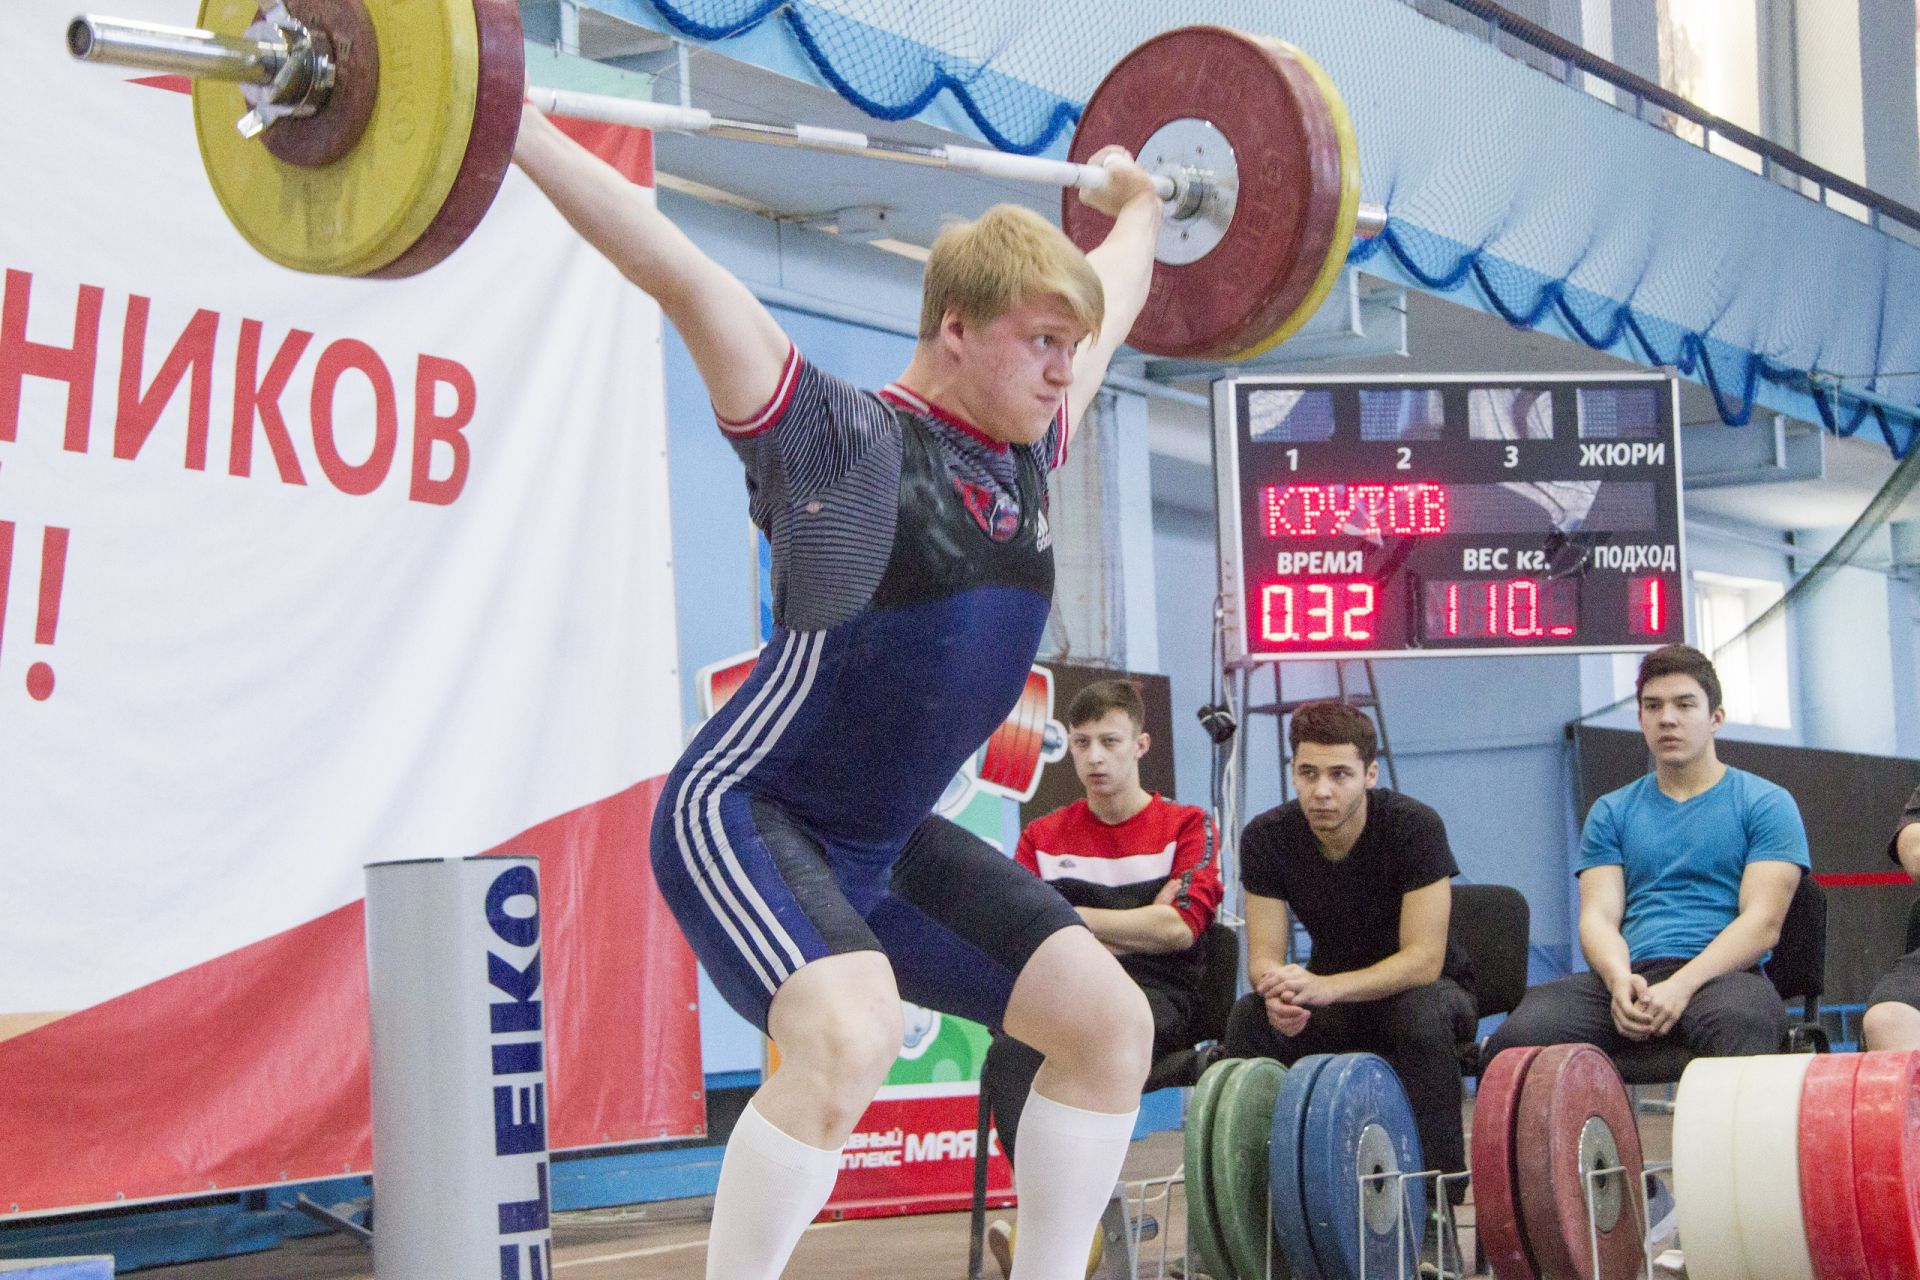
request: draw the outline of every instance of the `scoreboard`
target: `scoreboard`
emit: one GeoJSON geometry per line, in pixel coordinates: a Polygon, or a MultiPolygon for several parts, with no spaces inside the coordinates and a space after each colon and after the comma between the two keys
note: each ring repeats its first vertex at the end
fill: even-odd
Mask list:
{"type": "Polygon", "coordinates": [[[1645,651],[1686,636],[1676,384],[1665,376],[1632,374],[1506,377],[1411,376],[1379,379],[1247,377],[1217,381],[1213,398],[1221,571],[1231,656],[1251,658],[1645,651]]]}

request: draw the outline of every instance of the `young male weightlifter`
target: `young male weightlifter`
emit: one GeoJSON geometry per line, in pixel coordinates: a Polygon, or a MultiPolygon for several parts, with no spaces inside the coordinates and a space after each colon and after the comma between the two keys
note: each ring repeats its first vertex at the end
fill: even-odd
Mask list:
{"type": "Polygon", "coordinates": [[[1140,990],[1058,894],[979,839],[930,813],[945,784],[1010,711],[1023,687],[1049,612],[1052,584],[1045,483],[1146,297],[1162,209],[1148,175],[1118,148],[1099,154],[1113,182],[1088,202],[1117,220],[1105,243],[1086,256],[1030,210],[1003,205],[940,236],[927,263],[919,342],[904,374],[879,393],[862,392],[804,360],[759,301],[633,188],[529,108],[514,158],[577,230],[658,303],[688,345],[725,433],[746,467],[752,516],[773,544],[776,631],[746,683],[704,727],[669,777],[651,834],[654,874],[688,938],[727,1000],[774,1039],[781,1060],[734,1128],[722,1166],[708,1251],[709,1280],[773,1278],[832,1191],[842,1145],[900,1049],[902,997],[1003,1029],[1046,1055],[1024,1112],[1017,1184],[1022,1213],[1014,1280],[1060,1280],[1083,1273],[1086,1244],[1117,1178],[1148,1066],[1153,1023],[1140,990]]]}

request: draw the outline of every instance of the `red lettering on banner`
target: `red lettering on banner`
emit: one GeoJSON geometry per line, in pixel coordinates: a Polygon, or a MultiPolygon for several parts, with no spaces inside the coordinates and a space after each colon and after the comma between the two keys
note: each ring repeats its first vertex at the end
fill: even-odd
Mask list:
{"type": "MultiPolygon", "coordinates": [[[[34,644],[51,647],[57,635],[61,598],[65,576],[70,529],[49,526],[43,531],[39,598],[34,631],[34,644]]],[[[0,520],[0,637],[4,636],[15,539],[15,522],[0,520]]],[[[55,681],[52,667],[47,662],[34,662],[26,672],[26,689],[35,701],[45,701],[52,695],[55,681]]]]}
{"type": "Polygon", "coordinates": [[[124,459],[136,458],[165,408],[188,373],[192,375],[189,397],[185,464],[189,469],[205,471],[207,462],[213,358],[219,315],[203,308],[195,312],[145,391],[140,389],[150,300],[135,294],[129,298],[124,329],[114,441],[114,457],[124,459]]]}
{"type": "Polygon", "coordinates": [[[473,418],[478,395],[472,372],[456,361],[422,354],[416,369],[414,417],[415,427],[409,497],[416,502],[449,505],[461,495],[470,465],[470,445],[463,431],[473,418]],[[443,441],[453,453],[450,475],[440,481],[431,478],[434,443],[443,441]],[[450,412],[442,416],[436,409],[437,388],[444,385],[453,388],[456,400],[450,412]]]}
{"type": "Polygon", "coordinates": [[[64,449],[82,454],[88,450],[100,318],[105,291],[94,285],[80,285],[75,310],[72,347],[62,347],[29,341],[26,334],[32,278],[30,273],[9,268],[5,273],[4,302],[0,304],[0,441],[16,441],[23,380],[27,375],[68,383],[64,449]]]}
{"type": "Polygon", "coordinates": [[[357,497],[375,491],[387,476],[395,453],[398,431],[396,397],[391,375],[377,353],[365,343],[343,338],[330,344],[321,354],[315,370],[310,403],[310,417],[315,448],[323,472],[338,491],[357,497]],[[350,368],[364,375],[373,389],[375,405],[373,445],[366,462],[354,467],[340,456],[333,429],[333,404],[339,378],[350,368]]]}
{"type": "MultiPolygon", "coordinates": [[[[310,387],[308,426],[320,467],[330,485],[350,497],[372,494],[386,483],[403,446],[397,388],[389,361],[367,342],[342,337],[320,351],[310,387]],[[351,370],[366,378],[373,398],[370,451],[362,462],[349,462],[340,452],[335,413],[340,379],[351,370]]],[[[145,376],[152,298],[131,293],[125,305],[113,422],[113,457],[137,461],[163,416],[187,386],[184,468],[205,472],[211,445],[211,401],[223,316],[212,308],[197,308],[173,340],[149,382],[145,376]]],[[[17,441],[26,377],[67,383],[63,446],[68,452],[89,453],[104,290],[91,284],[77,286],[71,347],[27,339],[33,274],[8,267],[0,300],[0,443],[17,441]]],[[[290,328],[268,352],[264,321],[242,319],[233,358],[233,399],[227,474],[241,479],[253,476],[256,438],[264,438],[279,479],[288,485],[307,485],[292,431],[282,403],[315,334],[290,328]]],[[[477,414],[478,394],[474,372],[457,360],[421,353],[416,359],[407,499],[424,504],[449,506],[461,496],[472,464],[472,443],[466,432],[477,414]]]]}
{"type": "Polygon", "coordinates": [[[263,323],[249,318],[242,323],[236,366],[233,422],[230,449],[230,474],[239,478],[251,475],[254,426],[256,419],[265,434],[281,479],[288,484],[305,484],[278,401],[313,334],[296,329],[289,332],[271,362],[264,379],[257,374],[263,323]]]}

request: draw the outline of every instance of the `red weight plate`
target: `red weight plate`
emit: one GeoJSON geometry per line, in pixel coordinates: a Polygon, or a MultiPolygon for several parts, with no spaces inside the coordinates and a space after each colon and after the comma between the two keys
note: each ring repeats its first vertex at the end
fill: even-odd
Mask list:
{"type": "Polygon", "coordinates": [[[1030,672],[1021,695],[1007,719],[989,738],[979,772],[981,780],[1017,793],[1024,792],[1040,764],[1046,722],[1050,712],[1049,681],[1041,672],[1030,672]]]}
{"type": "Polygon", "coordinates": [[[1517,1115],[1515,1149],[1522,1225],[1542,1275],[1580,1280],[1627,1280],[1641,1272],[1644,1263],[1640,1192],[1643,1164],[1633,1104],[1611,1060],[1592,1044],[1566,1044],[1546,1047],[1525,1073],[1517,1115]],[[1586,1208],[1587,1173],[1606,1166],[1623,1168],[1595,1191],[1612,1218],[1596,1231],[1586,1208]],[[1598,1269],[1596,1273],[1592,1239],[1598,1234],[1598,1269]]]}
{"type": "Polygon", "coordinates": [[[270,154],[289,164],[316,168],[344,157],[364,133],[380,88],[378,43],[373,24],[361,0],[283,0],[289,14],[311,30],[325,37],[336,68],[335,84],[322,105],[311,116],[278,118],[260,137],[270,154]]]}
{"type": "MultiPolygon", "coordinates": [[[[1207,25],[1172,30],[1137,47],[1109,72],[1087,104],[1068,155],[1083,163],[1104,145],[1119,144],[1135,154],[1156,131],[1175,119],[1207,120],[1224,135],[1234,152],[1239,192],[1233,217],[1218,245],[1194,263],[1156,265],[1148,298],[1128,340],[1140,350],[1169,357],[1219,359],[1244,351],[1272,335],[1310,292],[1335,235],[1341,191],[1338,135],[1320,86],[1282,42],[1207,25]]],[[[1075,243],[1088,250],[1102,241],[1113,224],[1069,188],[1063,194],[1062,225],[1075,243]]]]}
{"type": "MultiPolygon", "coordinates": [[[[418,274],[444,260],[466,240],[494,200],[510,164],[525,94],[524,50],[518,0],[473,0],[477,24],[480,72],[473,125],[465,156],[448,196],[435,219],[410,247],[383,267],[367,274],[377,278],[398,278],[418,274]]],[[[444,0],[448,3],[465,3],[469,0],[444,0]]]]}
{"type": "Polygon", "coordinates": [[[1538,1047],[1517,1047],[1497,1054],[1481,1075],[1472,1115],[1470,1166],[1476,1230],[1482,1251],[1499,1280],[1540,1280],[1540,1272],[1528,1244],[1520,1218],[1515,1157],[1515,1130],[1520,1093],[1526,1073],[1542,1050],[1538,1047]]]}
{"type": "Polygon", "coordinates": [[[1799,1147],[1802,1208],[1814,1273],[1826,1280],[1870,1280],[1855,1199],[1854,1096],[1860,1054],[1816,1055],[1808,1070],[1801,1097],[1799,1147]]]}
{"type": "Polygon", "coordinates": [[[1920,1280],[1920,1051],[1870,1053],[1862,1055],[1854,1086],[1852,1127],[1855,1196],[1862,1241],[1872,1280],[1920,1280]]]}

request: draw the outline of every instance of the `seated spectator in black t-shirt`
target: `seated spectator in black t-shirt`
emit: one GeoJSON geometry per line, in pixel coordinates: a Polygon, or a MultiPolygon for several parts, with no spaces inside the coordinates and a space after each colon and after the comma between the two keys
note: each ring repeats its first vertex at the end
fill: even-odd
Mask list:
{"type": "Polygon", "coordinates": [[[1471,1037],[1476,1024],[1470,961],[1448,938],[1452,876],[1459,874],[1439,814],[1407,796],[1377,788],[1376,734],[1366,714],[1338,702],[1319,702],[1296,709],[1290,724],[1291,773],[1299,798],[1260,815],[1247,826],[1240,849],[1251,992],[1235,1006],[1225,1041],[1229,1056],[1268,1056],[1289,1064],[1309,1054],[1371,1051],[1392,1064],[1407,1089],[1427,1165],[1452,1173],[1466,1168],[1461,1112],[1462,1080],[1454,1046],[1471,1037]],[[1290,911],[1313,940],[1306,966],[1287,962],[1290,911]]]}
{"type": "MultiPolygon", "coordinates": [[[[1891,971],[1871,990],[1862,1026],[1863,1041],[1868,1050],[1920,1050],[1920,949],[1902,956],[1891,971]]],[[[1909,798],[1888,848],[1889,856],[1916,880],[1920,882],[1920,787],[1909,798]]]]}

